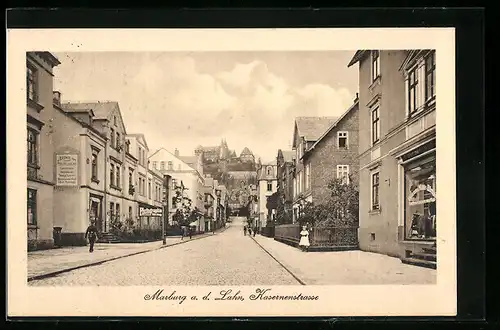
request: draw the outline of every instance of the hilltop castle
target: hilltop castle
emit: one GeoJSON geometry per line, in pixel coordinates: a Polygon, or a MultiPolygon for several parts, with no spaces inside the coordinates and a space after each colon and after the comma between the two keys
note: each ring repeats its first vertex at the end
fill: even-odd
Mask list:
{"type": "Polygon", "coordinates": [[[243,150],[238,157],[234,150],[230,150],[225,139],[222,140],[219,146],[210,146],[206,147],[199,145],[195,150],[195,155],[197,156],[201,154],[204,163],[217,163],[221,161],[232,163],[255,163],[255,158],[252,152],[246,147],[243,150]]]}

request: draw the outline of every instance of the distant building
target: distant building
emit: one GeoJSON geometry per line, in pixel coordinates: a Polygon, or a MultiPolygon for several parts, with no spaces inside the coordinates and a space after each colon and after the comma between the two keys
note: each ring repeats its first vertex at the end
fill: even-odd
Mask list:
{"type": "MultiPolygon", "coordinates": [[[[54,225],[53,220],[54,186],[57,182],[57,177],[54,177],[54,169],[56,165],[54,161],[53,132],[54,128],[53,117],[56,110],[53,107],[53,68],[60,64],[59,60],[49,52],[27,52],[26,56],[27,126],[27,237],[29,250],[50,248],[54,245],[53,236],[54,225]]],[[[74,185],[75,173],[71,172],[72,178],[66,183],[74,185]]],[[[74,158],[68,161],[73,162],[74,158]]]]}
{"type": "Polygon", "coordinates": [[[435,50],[358,50],[348,66],[359,63],[360,105],[359,125],[360,133],[359,153],[360,179],[360,216],[359,245],[362,250],[377,252],[401,258],[405,262],[432,267],[436,267],[436,152],[436,73],[435,50]]]}
{"type": "Polygon", "coordinates": [[[258,172],[258,184],[259,194],[258,198],[259,204],[258,208],[259,210],[259,227],[266,227],[268,221],[274,221],[276,209],[269,210],[267,206],[268,200],[273,194],[277,192],[277,186],[278,182],[277,177],[277,165],[275,161],[268,163],[262,165],[258,172]]]}

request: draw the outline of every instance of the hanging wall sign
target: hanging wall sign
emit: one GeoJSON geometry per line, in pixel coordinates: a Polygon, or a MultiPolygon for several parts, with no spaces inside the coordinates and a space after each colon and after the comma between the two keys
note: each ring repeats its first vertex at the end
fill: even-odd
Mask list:
{"type": "Polygon", "coordinates": [[[140,207],[139,210],[139,215],[140,217],[144,216],[161,217],[163,216],[163,209],[161,208],[152,208],[140,207]]]}

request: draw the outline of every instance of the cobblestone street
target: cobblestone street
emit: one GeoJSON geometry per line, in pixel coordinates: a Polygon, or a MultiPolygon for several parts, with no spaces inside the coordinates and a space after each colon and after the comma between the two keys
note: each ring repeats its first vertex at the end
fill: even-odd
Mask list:
{"type": "Polygon", "coordinates": [[[103,264],[79,269],[48,278],[29,282],[29,286],[44,286],[49,285],[62,286],[75,285],[79,286],[86,285],[92,286],[135,285],[301,285],[298,281],[273,259],[249,237],[243,235],[243,222],[235,221],[228,229],[219,234],[177,245],[107,262],[103,264]]]}

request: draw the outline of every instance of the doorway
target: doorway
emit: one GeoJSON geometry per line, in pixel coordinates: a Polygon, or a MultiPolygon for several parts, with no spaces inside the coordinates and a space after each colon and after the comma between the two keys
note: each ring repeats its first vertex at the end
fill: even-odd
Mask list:
{"type": "Polygon", "coordinates": [[[103,232],[103,225],[101,213],[101,200],[95,197],[91,197],[90,209],[89,214],[89,222],[90,222],[94,221],[97,228],[98,232],[103,232]]]}

